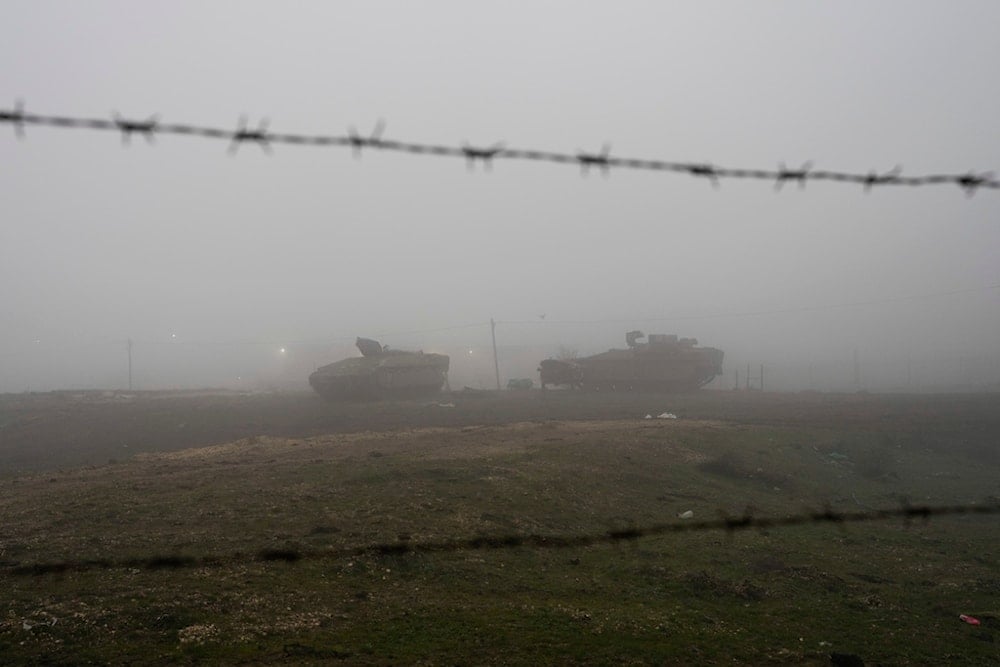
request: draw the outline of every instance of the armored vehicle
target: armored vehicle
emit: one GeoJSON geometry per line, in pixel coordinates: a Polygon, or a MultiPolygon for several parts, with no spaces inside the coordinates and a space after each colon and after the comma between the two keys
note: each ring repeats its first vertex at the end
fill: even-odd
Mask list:
{"type": "Polygon", "coordinates": [[[587,357],[572,359],[548,359],[541,362],[539,369],[542,387],[549,385],[565,385],[603,391],[656,391],[679,392],[697,390],[722,372],[723,351],[714,348],[698,347],[696,339],[667,335],[651,334],[645,343],[639,340],[647,337],[640,331],[631,331],[626,334],[627,349],[614,349],[587,357]]]}
{"type": "Polygon", "coordinates": [[[429,353],[391,350],[374,340],[359,337],[355,342],[363,356],[349,358],[321,367],[309,376],[309,383],[320,396],[330,400],[369,400],[373,399],[420,396],[438,393],[446,383],[450,360],[447,355],[429,353]]]}

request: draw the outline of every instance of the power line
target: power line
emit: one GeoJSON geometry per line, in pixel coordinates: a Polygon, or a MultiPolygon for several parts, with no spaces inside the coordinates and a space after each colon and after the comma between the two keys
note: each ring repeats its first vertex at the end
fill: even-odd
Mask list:
{"type": "Polygon", "coordinates": [[[24,138],[26,125],[119,132],[125,145],[133,135],[140,135],[152,144],[155,136],[170,134],[228,141],[228,152],[234,155],[243,144],[255,144],[267,153],[271,153],[273,144],[348,148],[358,155],[364,148],[417,155],[461,158],[472,169],[478,162],[488,171],[495,160],[520,160],[579,166],[584,176],[593,168],[607,175],[612,168],[679,173],[705,179],[717,187],[721,179],[750,179],[772,181],[777,191],[787,182],[796,182],[803,188],[808,181],[830,181],[860,185],[867,191],[876,186],[923,186],[949,184],[959,186],[969,197],[981,188],[1000,189],[1000,180],[995,179],[992,172],[968,172],[964,174],[933,174],[903,177],[898,166],[887,172],[855,173],[813,169],[811,161],[792,169],[780,162],[777,169],[731,168],[711,164],[611,156],[609,144],[596,153],[585,152],[565,153],[531,149],[508,148],[501,142],[485,147],[443,145],[382,139],[383,123],[379,121],[374,132],[368,137],[359,136],[353,129],[347,135],[315,135],[270,132],[266,118],[252,129],[246,116],[241,117],[235,130],[194,125],[161,123],[157,114],[142,120],[125,119],[116,113],[111,119],[45,115],[26,113],[22,102],[18,102],[12,109],[0,110],[0,120],[13,126],[18,138],[24,138]]]}
{"type": "Polygon", "coordinates": [[[600,533],[568,535],[520,534],[466,537],[424,541],[409,540],[327,549],[266,548],[251,554],[236,552],[226,555],[189,556],[173,554],[158,554],[141,557],[88,559],[24,564],[10,561],[0,564],[0,572],[16,576],[50,575],[95,570],[138,569],[155,570],[229,566],[248,563],[320,561],[339,560],[368,556],[389,556],[524,548],[539,549],[556,549],[579,548],[604,544],[630,543],[642,538],[710,531],[734,532],[755,529],[763,531],[815,524],[832,524],[842,526],[846,524],[901,519],[908,525],[914,520],[928,521],[931,517],[965,515],[1000,515],[1000,504],[936,506],[904,504],[898,508],[851,512],[837,512],[828,508],[821,511],[780,517],[756,517],[750,514],[705,521],[681,521],[612,530],[600,533]]]}
{"type": "Polygon", "coordinates": [[[417,330],[401,331],[377,334],[375,338],[389,338],[395,336],[418,335],[448,331],[485,327],[489,326],[491,322],[486,321],[455,325],[440,327],[432,329],[417,330]]]}
{"type": "Polygon", "coordinates": [[[497,324],[520,325],[549,324],[583,325],[592,324],[609,324],[693,320],[718,319],[777,315],[860,307],[935,298],[1000,289],[1000,284],[991,284],[986,286],[912,295],[908,295],[870,300],[808,306],[798,306],[771,310],[743,311],[697,315],[685,315],[665,317],[645,317],[598,319],[594,320],[514,320],[498,321],[497,324]]]}

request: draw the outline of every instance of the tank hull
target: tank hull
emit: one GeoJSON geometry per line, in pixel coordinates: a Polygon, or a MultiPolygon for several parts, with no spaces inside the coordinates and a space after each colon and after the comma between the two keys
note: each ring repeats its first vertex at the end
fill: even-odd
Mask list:
{"type": "Polygon", "coordinates": [[[642,332],[631,332],[627,335],[628,349],[613,349],[601,354],[570,360],[545,360],[540,365],[543,388],[548,384],[572,386],[594,391],[689,392],[699,389],[722,372],[723,351],[713,348],[698,347],[693,339],[679,339],[675,336],[650,336],[650,343],[638,343],[636,334],[642,332]]]}
{"type": "Polygon", "coordinates": [[[335,401],[376,400],[380,399],[418,397],[439,393],[446,383],[450,359],[447,355],[427,354],[420,352],[384,351],[379,347],[374,349],[359,345],[366,356],[345,359],[322,367],[310,375],[309,382],[312,388],[325,399],[335,401]]]}

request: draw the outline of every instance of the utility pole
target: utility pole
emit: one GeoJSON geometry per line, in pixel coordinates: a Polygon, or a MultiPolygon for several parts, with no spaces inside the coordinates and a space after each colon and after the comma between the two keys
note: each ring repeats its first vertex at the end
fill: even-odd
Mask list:
{"type": "Polygon", "coordinates": [[[491,317],[490,323],[491,325],[491,331],[493,351],[496,379],[496,387],[499,392],[501,389],[497,351],[495,331],[496,324],[494,318],[491,317]]]}
{"type": "Polygon", "coordinates": [[[762,363],[760,366],[760,391],[763,392],[764,390],[764,366],[762,363]]]}
{"type": "Polygon", "coordinates": [[[746,381],[746,388],[745,386],[746,391],[750,391],[750,379],[751,381],[750,374],[750,363],[747,364],[746,378],[745,383],[746,381]]]}
{"type": "Polygon", "coordinates": [[[130,337],[127,342],[128,358],[128,389],[130,393],[132,390],[132,352],[133,342],[130,337]]]}

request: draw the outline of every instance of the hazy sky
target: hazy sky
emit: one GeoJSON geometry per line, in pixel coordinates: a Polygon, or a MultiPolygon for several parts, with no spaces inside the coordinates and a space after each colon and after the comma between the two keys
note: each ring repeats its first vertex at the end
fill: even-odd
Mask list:
{"type": "MultiPolygon", "coordinates": [[[[583,178],[573,166],[497,161],[492,173],[468,172],[461,160],[369,152],[356,161],[349,150],[278,146],[270,157],[250,144],[230,158],[224,142],[168,136],[124,148],[113,134],[28,126],[26,141],[0,125],[0,392],[67,387],[122,387],[127,382],[124,340],[135,339],[136,376],[142,388],[232,384],[298,375],[319,360],[334,361],[354,337],[499,321],[537,322],[497,326],[502,345],[574,346],[587,353],[622,345],[628,328],[690,336],[727,351],[727,370],[752,361],[786,369],[787,387],[801,389],[811,366],[846,367],[859,348],[869,369],[881,358],[898,385],[901,359],[978,367],[978,380],[1000,382],[1000,192],[988,189],[969,199],[956,187],[883,188],[866,195],[861,187],[817,182],[776,193],[771,183],[725,181],[719,190],[691,176],[627,171],[583,178]],[[830,306],[958,291],[962,293],[851,307],[830,306]],[[728,315],[816,307],[783,315],[728,315]]],[[[51,2],[6,0],[0,30],[0,109],[22,97],[35,113],[142,118],[157,112],[163,121],[234,128],[240,115],[269,118],[273,131],[337,134],[387,119],[386,138],[457,145],[464,142],[561,151],[596,150],[609,141],[614,155],[765,168],[814,161],[817,168],[858,172],[902,166],[906,175],[1000,169],[1000,94],[995,83],[1000,5],[995,2],[328,2],[51,2]]],[[[430,333],[388,336],[384,342],[433,348],[489,346],[488,325],[430,333]]]]}

